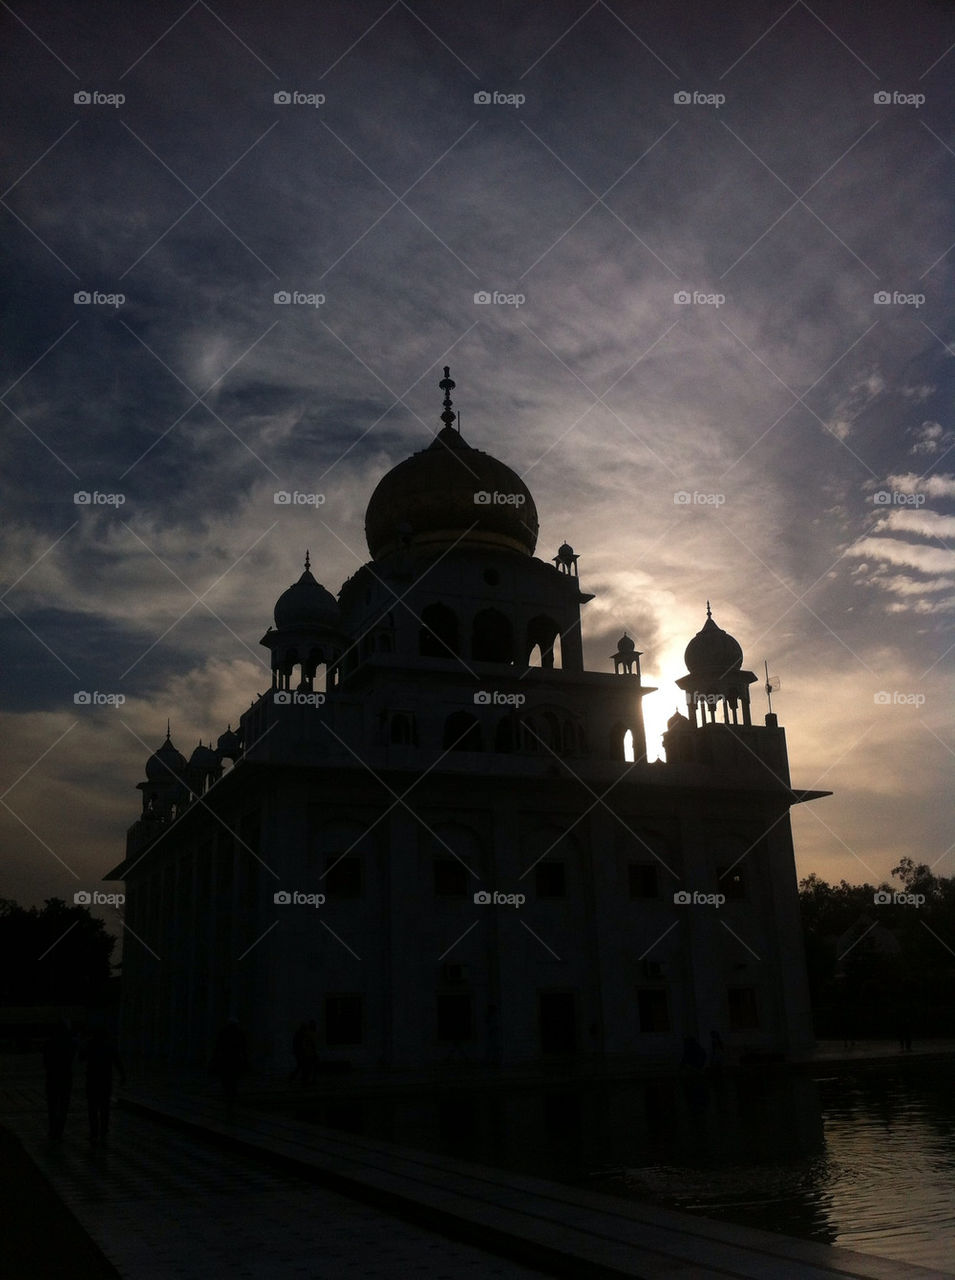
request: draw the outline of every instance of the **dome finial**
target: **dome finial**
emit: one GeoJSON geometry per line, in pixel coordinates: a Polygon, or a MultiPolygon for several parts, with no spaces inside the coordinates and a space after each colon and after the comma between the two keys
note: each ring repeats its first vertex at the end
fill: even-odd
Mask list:
{"type": "Polygon", "coordinates": [[[167,717],[167,741],[171,740],[171,726],[170,721],[167,717]]]}
{"type": "Polygon", "coordinates": [[[441,421],[449,428],[455,424],[456,416],[452,408],[452,402],[450,392],[455,388],[456,384],[450,377],[450,366],[444,366],[444,377],[439,384],[439,388],[445,392],[441,421]]]}
{"type": "Polygon", "coordinates": [[[304,563],[304,567],[306,571],[310,571],[310,561],[309,550],[307,549],[304,563]]]}
{"type": "Polygon", "coordinates": [[[706,605],[707,619],[711,618],[711,612],[710,603],[707,599],[706,605]]]}

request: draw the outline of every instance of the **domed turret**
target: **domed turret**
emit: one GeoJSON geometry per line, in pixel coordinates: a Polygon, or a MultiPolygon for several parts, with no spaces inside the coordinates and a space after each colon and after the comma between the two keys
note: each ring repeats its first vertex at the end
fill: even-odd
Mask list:
{"type": "Polygon", "coordinates": [[[483,451],[472,448],[457,430],[449,391],[455,386],[447,367],[440,386],[445,392],[443,426],[431,445],[399,463],[380,480],[367,505],[365,523],[367,544],[374,560],[406,546],[430,549],[455,545],[496,547],[532,555],[536,546],[539,525],[536,507],[527,486],[509,466],[483,451]]]}
{"type": "Polygon", "coordinates": [[[306,551],[305,569],[298,581],[281,594],[274,607],[274,621],[277,629],[297,630],[327,627],[337,628],[340,623],[339,606],[332,594],[321,585],[310,572],[309,555],[306,551]]]}
{"type": "Polygon", "coordinates": [[[685,650],[684,661],[691,675],[722,675],[740,669],[743,659],[743,651],[734,637],[717,626],[712,617],[709,602],[707,600],[707,619],[703,627],[690,641],[685,650]]]}
{"type": "Polygon", "coordinates": [[[149,781],[168,782],[175,777],[180,777],[186,768],[187,764],[185,757],[177,750],[171,740],[169,727],[167,725],[167,736],[165,741],[147,761],[146,766],[146,776],[149,781]]]}
{"type": "Polygon", "coordinates": [[[241,753],[241,746],[238,734],[231,730],[231,723],[226,732],[220,735],[217,741],[217,754],[220,759],[229,759],[234,762],[241,753]]]}

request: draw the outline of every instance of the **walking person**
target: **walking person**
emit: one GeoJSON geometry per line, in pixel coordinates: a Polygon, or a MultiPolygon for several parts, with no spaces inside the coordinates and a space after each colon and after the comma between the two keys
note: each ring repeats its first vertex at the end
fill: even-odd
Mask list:
{"type": "Polygon", "coordinates": [[[48,1127],[50,1140],[57,1142],[63,1137],[72,1089],[73,1067],[76,1050],[75,1039],[69,1022],[62,1018],[53,1030],[44,1045],[43,1054],[48,1115],[48,1127]]]}
{"type": "Polygon", "coordinates": [[[233,1016],[219,1031],[212,1057],[211,1072],[220,1077],[228,1117],[233,1116],[236,1098],[238,1078],[247,1069],[247,1055],[246,1036],[233,1016]]]}
{"type": "Polygon", "coordinates": [[[90,1142],[94,1144],[105,1141],[108,1133],[114,1066],[118,1072],[121,1082],[125,1084],[125,1071],[117,1050],[106,1027],[96,1027],[89,1032],[84,1054],[86,1061],[86,1090],[89,1120],[90,1142]]]}

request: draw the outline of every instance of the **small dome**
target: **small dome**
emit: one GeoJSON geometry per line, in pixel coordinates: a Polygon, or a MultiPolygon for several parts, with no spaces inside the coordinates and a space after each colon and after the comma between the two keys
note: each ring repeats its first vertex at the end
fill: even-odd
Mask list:
{"type": "Polygon", "coordinates": [[[568,543],[564,541],[558,549],[557,558],[564,560],[572,560],[575,553],[574,552],[572,546],[568,543]]]}
{"type": "Polygon", "coordinates": [[[167,738],[157,751],[149,758],[146,764],[146,776],[149,781],[167,782],[172,781],[173,776],[180,776],[187,766],[186,758],[174,747],[167,729],[167,738]]]}
{"type": "Polygon", "coordinates": [[[690,727],[690,723],[688,719],[677,710],[667,721],[667,728],[671,731],[683,727],[690,727]]]}
{"type": "Polygon", "coordinates": [[[202,745],[201,740],[189,758],[189,768],[195,770],[217,770],[219,766],[219,759],[216,753],[210,747],[202,745]]]}
{"type": "Polygon", "coordinates": [[[229,725],[226,732],[219,736],[217,743],[217,754],[219,758],[228,758],[234,761],[241,752],[241,748],[239,738],[229,725]]]}
{"type": "Polygon", "coordinates": [[[310,571],[308,554],[306,554],[305,569],[298,581],[281,594],[274,607],[274,623],[278,630],[312,630],[322,628],[338,628],[340,624],[340,613],[337,601],[314,577],[310,571]]]}
{"type": "Polygon", "coordinates": [[[625,633],[617,642],[618,653],[631,653],[635,651],[635,641],[625,633]]]}
{"type": "Polygon", "coordinates": [[[717,626],[712,618],[708,603],[706,624],[690,641],[686,648],[684,658],[688,671],[694,675],[720,677],[740,668],[743,660],[743,652],[735,638],[717,626]]]}

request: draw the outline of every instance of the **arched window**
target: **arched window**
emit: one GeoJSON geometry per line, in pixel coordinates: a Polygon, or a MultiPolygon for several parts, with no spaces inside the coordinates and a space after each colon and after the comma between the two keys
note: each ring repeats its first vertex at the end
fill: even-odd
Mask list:
{"type": "Polygon", "coordinates": [[[628,731],[626,725],[618,722],[613,727],[610,732],[609,753],[611,760],[625,761],[626,757],[625,748],[625,738],[628,731]]]}
{"type": "Polygon", "coordinates": [[[480,726],[475,716],[469,712],[459,711],[449,715],[445,723],[443,745],[443,750],[474,751],[483,750],[480,726]]]}
{"type": "Polygon", "coordinates": [[[419,654],[428,657],[451,658],[459,655],[459,630],[457,617],[453,611],[442,603],[434,603],[425,607],[421,615],[422,626],[419,636],[419,654]]]}
{"type": "Polygon", "coordinates": [[[528,623],[525,649],[527,656],[527,663],[531,666],[531,659],[536,647],[540,652],[540,666],[545,669],[560,665],[555,656],[555,645],[559,646],[559,629],[555,621],[547,616],[539,615],[528,623]]]}
{"type": "Polygon", "coordinates": [[[472,658],[477,661],[508,663],[513,662],[513,630],[509,619],[500,611],[493,609],[486,609],[477,614],[474,620],[472,635],[472,658]]]}

